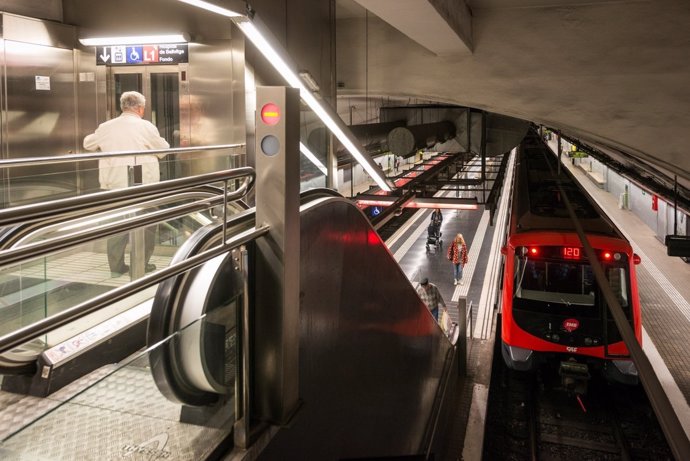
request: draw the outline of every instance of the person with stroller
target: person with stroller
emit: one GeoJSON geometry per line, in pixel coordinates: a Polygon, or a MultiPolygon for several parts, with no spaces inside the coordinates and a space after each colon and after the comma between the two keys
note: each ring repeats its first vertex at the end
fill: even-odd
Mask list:
{"type": "Polygon", "coordinates": [[[443,220],[443,217],[440,209],[436,208],[432,213],[429,225],[428,224],[427,233],[428,233],[426,247],[428,252],[431,244],[437,248],[440,248],[441,240],[441,224],[443,220]]]}
{"type": "Polygon", "coordinates": [[[443,221],[443,216],[441,211],[438,207],[436,208],[435,208],[431,215],[431,223],[438,227],[440,229],[441,225],[443,221]]]}
{"type": "Polygon", "coordinates": [[[443,216],[441,211],[439,208],[435,208],[431,215],[430,224],[428,228],[428,232],[429,238],[433,238],[435,239],[440,238],[441,234],[440,229],[441,231],[441,225],[443,220],[443,216]]]}

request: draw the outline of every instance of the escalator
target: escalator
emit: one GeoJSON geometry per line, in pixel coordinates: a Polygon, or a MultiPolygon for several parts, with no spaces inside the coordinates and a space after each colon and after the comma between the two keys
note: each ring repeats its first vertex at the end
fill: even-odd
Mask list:
{"type": "MultiPolygon", "coordinates": [[[[394,456],[425,456],[443,451],[443,432],[455,382],[455,349],[421,301],[409,281],[362,212],[351,202],[331,192],[310,192],[301,197],[299,362],[293,371],[299,374],[299,395],[303,403],[286,428],[276,427],[262,412],[267,402],[274,398],[261,383],[278,377],[271,376],[271,357],[257,355],[278,320],[267,318],[267,306],[254,305],[252,291],[272,289],[265,280],[258,279],[253,269],[257,250],[253,241],[158,284],[153,298],[145,348],[45,414],[20,425],[2,439],[0,455],[44,457],[54,459],[117,459],[134,455],[149,459],[216,459],[231,452],[237,410],[248,394],[252,411],[250,454],[259,459],[337,459],[394,456]],[[244,303],[248,303],[249,338],[243,338],[241,320],[244,303]],[[242,376],[242,357],[249,359],[251,376],[242,376]],[[243,339],[248,339],[249,350],[242,349],[243,339]],[[252,385],[242,388],[243,378],[252,385]],[[246,256],[247,266],[237,262],[246,256]]],[[[196,230],[175,253],[170,265],[182,263],[222,241],[223,224],[213,223],[196,230]]],[[[255,226],[252,210],[237,213],[227,226],[233,237],[255,226]]]]}
{"type": "MultiPolygon", "coordinates": [[[[78,321],[53,331],[0,356],[0,374],[13,376],[3,380],[2,389],[45,397],[75,379],[106,363],[116,362],[144,346],[150,300],[155,292],[153,287],[78,321]],[[44,376],[48,366],[51,372],[50,380],[38,375],[39,369],[44,376]],[[78,355],[81,359],[68,363],[67,359],[78,355]]],[[[32,261],[3,268],[0,272],[0,293],[3,301],[0,310],[0,335],[54,314],[109,291],[128,282],[130,277],[114,277],[108,271],[104,256],[105,239],[32,261]]],[[[5,228],[0,239],[0,249],[19,248],[48,239],[58,239],[71,233],[97,226],[113,224],[124,218],[143,215],[155,210],[168,208],[198,200],[212,199],[221,195],[223,191],[217,187],[203,186],[184,192],[124,207],[120,204],[105,205],[96,213],[66,219],[62,217],[5,228]]],[[[165,267],[170,258],[165,255],[172,254],[202,227],[218,221],[221,214],[217,208],[158,223],[158,239],[155,252],[159,268],[165,267]]],[[[229,217],[247,207],[238,202],[229,206],[229,217]]]]}

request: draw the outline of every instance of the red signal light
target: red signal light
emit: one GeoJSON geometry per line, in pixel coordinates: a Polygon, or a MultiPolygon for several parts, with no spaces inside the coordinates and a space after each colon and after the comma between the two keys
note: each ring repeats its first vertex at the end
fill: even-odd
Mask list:
{"type": "Polygon", "coordinates": [[[531,247],[529,250],[529,254],[533,256],[537,256],[539,252],[538,248],[534,247],[531,247]]]}
{"type": "Polygon", "coordinates": [[[608,261],[611,260],[612,256],[612,253],[608,251],[604,251],[602,254],[604,260],[608,261]]]}
{"type": "Polygon", "coordinates": [[[261,109],[261,119],[266,125],[273,126],[277,124],[280,120],[281,116],[280,109],[276,104],[272,103],[266,103],[261,109]]]}

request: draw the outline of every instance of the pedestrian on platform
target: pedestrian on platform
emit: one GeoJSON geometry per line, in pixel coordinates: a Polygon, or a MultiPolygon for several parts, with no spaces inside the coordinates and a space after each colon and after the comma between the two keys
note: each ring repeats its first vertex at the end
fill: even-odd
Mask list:
{"type": "Polygon", "coordinates": [[[440,228],[443,221],[443,215],[439,207],[435,208],[431,215],[430,219],[432,224],[437,227],[440,228]]]}
{"type": "Polygon", "coordinates": [[[436,286],[428,281],[428,278],[424,277],[421,281],[417,291],[421,299],[426,305],[438,323],[439,317],[439,304],[446,310],[446,305],[442,297],[440,292],[436,286]]]}
{"type": "Polygon", "coordinates": [[[468,253],[466,244],[462,234],[458,233],[448,249],[447,256],[449,260],[453,263],[454,285],[463,284],[462,278],[464,266],[468,263],[468,253]]]}
{"type": "MultiPolygon", "coordinates": [[[[128,151],[140,151],[169,148],[169,143],[160,134],[156,126],[143,118],[146,101],[143,95],[135,91],[123,92],[120,98],[121,115],[101,124],[94,133],[88,135],[84,138],[83,145],[86,150],[92,151],[99,150],[103,152],[128,151]]],[[[99,159],[99,180],[101,189],[108,190],[124,188],[135,184],[160,182],[159,159],[166,154],[113,157],[99,159]]],[[[113,236],[108,240],[107,247],[109,267],[114,277],[129,272],[130,267],[125,263],[124,252],[130,236],[126,233],[113,236]]],[[[148,262],[153,252],[155,244],[155,228],[147,227],[145,234],[145,270],[149,272],[155,270],[155,265],[148,262]]]]}

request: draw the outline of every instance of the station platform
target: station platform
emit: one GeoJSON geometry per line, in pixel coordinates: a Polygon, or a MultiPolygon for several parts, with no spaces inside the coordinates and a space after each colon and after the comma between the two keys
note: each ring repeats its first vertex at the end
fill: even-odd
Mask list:
{"type": "MultiPolygon", "coordinates": [[[[487,280],[491,274],[491,258],[498,257],[496,250],[497,227],[489,225],[488,212],[481,209],[474,211],[445,211],[441,229],[443,244],[441,250],[426,251],[427,228],[431,210],[421,210],[403,227],[385,242],[413,284],[424,276],[437,285],[447,305],[453,321],[458,322],[457,301],[463,297],[471,314],[468,368],[466,377],[460,380],[457,391],[460,403],[451,432],[453,444],[464,460],[478,460],[482,458],[483,434],[491,371],[486,365],[491,363],[495,338],[495,317],[498,310],[486,305],[491,288],[487,280]],[[462,286],[453,284],[452,264],[446,259],[447,246],[457,233],[462,233],[468,245],[469,261],[464,271],[462,286]]],[[[685,349],[690,332],[690,265],[679,258],[667,256],[665,247],[646,224],[631,211],[619,209],[618,198],[607,192],[598,181],[576,166],[565,164],[631,242],[634,250],[643,259],[637,270],[643,322],[643,349],[649,358],[686,432],[690,436],[690,359],[685,349]]],[[[555,152],[555,142],[551,146],[555,152]]]]}

